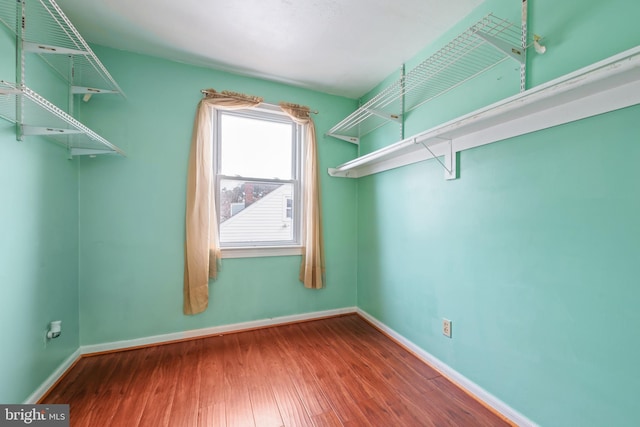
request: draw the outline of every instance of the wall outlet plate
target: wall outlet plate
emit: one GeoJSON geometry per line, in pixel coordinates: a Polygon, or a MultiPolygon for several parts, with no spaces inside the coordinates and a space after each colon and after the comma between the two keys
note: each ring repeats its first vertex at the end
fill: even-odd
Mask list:
{"type": "Polygon", "coordinates": [[[442,327],[442,332],[446,337],[451,338],[452,336],[452,324],[451,320],[450,320],[443,318],[442,327]]]}

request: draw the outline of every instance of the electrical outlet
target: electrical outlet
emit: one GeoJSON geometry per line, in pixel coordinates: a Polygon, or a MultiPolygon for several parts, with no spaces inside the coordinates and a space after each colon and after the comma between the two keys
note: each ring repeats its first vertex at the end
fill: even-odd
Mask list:
{"type": "Polygon", "coordinates": [[[451,338],[452,336],[452,324],[451,320],[450,320],[443,318],[442,327],[442,332],[446,337],[451,338]]]}

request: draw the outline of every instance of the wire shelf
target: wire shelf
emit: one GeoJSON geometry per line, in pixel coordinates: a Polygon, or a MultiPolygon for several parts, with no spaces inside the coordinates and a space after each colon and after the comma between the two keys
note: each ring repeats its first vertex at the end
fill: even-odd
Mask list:
{"type": "Polygon", "coordinates": [[[109,92],[123,94],[122,90],[54,0],[19,0],[15,1],[1,0],[0,5],[0,22],[16,35],[22,24],[23,47],[24,51],[37,53],[51,68],[71,85],[80,88],[84,88],[84,92],[78,91],[78,93],[91,93],[109,92]]]}
{"type": "Polygon", "coordinates": [[[355,143],[363,136],[391,121],[401,121],[402,115],[443,94],[511,57],[523,64],[525,53],[521,43],[522,31],[521,27],[508,21],[489,14],[403,76],[388,86],[328,131],[329,135],[355,143]]]}
{"type": "Polygon", "coordinates": [[[10,122],[18,124],[20,128],[19,139],[24,135],[43,135],[68,148],[72,155],[90,154],[105,154],[110,153],[124,155],[123,151],[38,94],[27,87],[15,85],[4,81],[0,81],[0,117],[10,122]]]}
{"type": "Polygon", "coordinates": [[[500,101],[413,135],[347,162],[328,171],[331,176],[338,177],[358,178],[434,158],[438,160],[445,170],[445,179],[457,179],[456,153],[466,150],[594,116],[640,104],[640,45],[628,50],[500,101]],[[443,157],[443,162],[437,157],[443,157]]]}

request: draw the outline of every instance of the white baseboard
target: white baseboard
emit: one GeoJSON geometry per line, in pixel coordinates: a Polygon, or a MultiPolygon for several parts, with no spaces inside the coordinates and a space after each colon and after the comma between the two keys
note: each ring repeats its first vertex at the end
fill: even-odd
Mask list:
{"type": "Polygon", "coordinates": [[[71,355],[23,402],[27,404],[34,404],[46,394],[49,390],[81,356],[89,354],[107,351],[119,350],[147,345],[221,334],[291,323],[349,314],[358,312],[356,307],[347,307],[345,308],[293,315],[212,327],[135,339],[86,346],[82,346],[71,355]]]}
{"type": "Polygon", "coordinates": [[[69,356],[32,394],[22,403],[27,404],[34,404],[38,402],[58,380],[82,355],[79,348],[74,353],[69,356]]]}
{"type": "Polygon", "coordinates": [[[121,341],[92,345],[82,346],[71,355],[25,400],[24,404],[32,404],[37,402],[82,355],[130,348],[187,339],[242,331],[271,326],[317,319],[353,313],[357,313],[402,345],[406,347],[427,364],[431,365],[460,386],[513,422],[522,427],[538,427],[535,423],[497,398],[438,359],[401,335],[366,312],[356,307],[345,308],[293,315],[212,327],[121,341]]]}
{"type": "Polygon", "coordinates": [[[199,329],[152,336],[135,339],[83,346],[79,347],[82,355],[117,350],[181,340],[241,331],[296,322],[311,320],[358,312],[356,307],[342,308],[295,315],[277,317],[265,319],[199,329]]]}
{"type": "Polygon", "coordinates": [[[424,362],[430,365],[439,371],[445,376],[486,404],[520,427],[538,427],[538,425],[490,393],[426,351],[415,344],[363,310],[358,308],[357,313],[393,339],[411,351],[424,362]]]}

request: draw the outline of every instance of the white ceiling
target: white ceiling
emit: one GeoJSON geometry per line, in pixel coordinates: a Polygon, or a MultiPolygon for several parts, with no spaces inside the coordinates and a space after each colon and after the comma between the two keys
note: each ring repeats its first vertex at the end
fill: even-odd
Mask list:
{"type": "Polygon", "coordinates": [[[60,6],[88,41],[109,47],[157,56],[182,62],[283,82],[324,92],[356,98],[366,93],[451,26],[459,21],[484,0],[169,0],[57,0],[60,6]]]}

